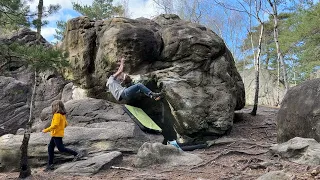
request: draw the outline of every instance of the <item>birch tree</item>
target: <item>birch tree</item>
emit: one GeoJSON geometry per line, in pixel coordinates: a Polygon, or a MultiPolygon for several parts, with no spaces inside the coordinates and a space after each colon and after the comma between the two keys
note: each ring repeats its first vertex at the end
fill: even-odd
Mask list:
{"type": "Polygon", "coordinates": [[[251,29],[251,19],[252,17],[256,19],[259,22],[260,26],[260,30],[258,43],[257,52],[255,52],[252,38],[252,34],[250,31],[249,34],[251,37],[251,42],[254,60],[255,74],[255,85],[254,89],[255,89],[254,101],[254,105],[252,110],[250,114],[252,115],[256,115],[258,107],[259,93],[259,86],[260,66],[260,61],[262,45],[262,41],[264,29],[264,23],[261,18],[262,8],[262,1],[260,0],[254,0],[254,7],[252,12],[252,7],[253,5],[252,0],[246,1],[237,1],[237,2],[239,6],[235,7],[216,0],[214,0],[217,4],[227,9],[234,11],[241,12],[247,14],[250,20],[250,28],[248,29],[251,29]],[[246,8],[249,7],[249,10],[246,8]]]}
{"type": "Polygon", "coordinates": [[[260,24],[260,32],[258,45],[258,49],[256,57],[255,68],[255,91],[254,102],[254,106],[250,114],[252,115],[256,115],[257,113],[258,104],[259,96],[259,85],[260,67],[260,61],[262,45],[262,41],[264,29],[264,23],[261,19],[260,17],[261,5],[262,4],[261,0],[255,0],[255,17],[258,21],[260,24]]]}
{"type": "Polygon", "coordinates": [[[287,74],[286,65],[284,61],[283,54],[282,54],[279,42],[279,37],[278,20],[278,10],[277,6],[278,1],[276,0],[267,0],[269,4],[272,9],[272,13],[269,13],[273,16],[274,24],[273,28],[274,30],[274,41],[276,45],[277,55],[277,59],[280,64],[282,70],[283,80],[285,87],[286,91],[288,91],[289,87],[288,81],[287,78],[287,74]]]}

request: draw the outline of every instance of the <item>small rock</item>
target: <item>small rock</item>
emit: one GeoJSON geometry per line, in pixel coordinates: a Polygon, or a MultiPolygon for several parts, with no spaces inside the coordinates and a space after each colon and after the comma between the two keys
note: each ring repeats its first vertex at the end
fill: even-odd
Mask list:
{"type": "Polygon", "coordinates": [[[167,166],[179,166],[183,165],[188,166],[196,165],[202,162],[202,159],[196,155],[182,151],[173,146],[169,145],[164,145],[160,143],[144,143],[139,149],[137,155],[137,157],[134,163],[135,167],[144,167],[155,164],[164,164],[167,166]]]}
{"type": "Polygon", "coordinates": [[[106,153],[102,153],[101,155],[95,156],[86,160],[78,161],[70,163],[67,163],[61,166],[57,169],[54,171],[57,173],[65,173],[75,175],[91,175],[96,173],[100,171],[99,170],[108,168],[114,164],[120,162],[118,161],[122,161],[122,153],[117,151],[112,151],[114,152],[106,153]]]}
{"type": "Polygon", "coordinates": [[[313,176],[317,176],[319,173],[320,172],[316,169],[314,169],[313,171],[312,169],[311,175],[313,176]]]}
{"type": "Polygon", "coordinates": [[[16,133],[16,135],[23,135],[25,131],[23,128],[19,128],[16,133]]]}

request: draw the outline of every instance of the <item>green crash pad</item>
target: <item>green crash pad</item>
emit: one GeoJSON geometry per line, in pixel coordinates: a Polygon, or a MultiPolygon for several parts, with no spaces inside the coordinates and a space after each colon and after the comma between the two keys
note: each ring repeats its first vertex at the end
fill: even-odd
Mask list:
{"type": "Polygon", "coordinates": [[[128,105],[124,105],[124,109],[127,114],[128,112],[128,114],[143,131],[151,133],[161,133],[162,131],[162,130],[147,114],[140,108],[128,105]]]}

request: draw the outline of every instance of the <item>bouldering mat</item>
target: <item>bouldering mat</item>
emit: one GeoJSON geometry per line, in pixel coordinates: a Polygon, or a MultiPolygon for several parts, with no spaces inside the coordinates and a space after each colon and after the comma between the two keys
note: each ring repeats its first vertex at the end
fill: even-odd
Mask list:
{"type": "Polygon", "coordinates": [[[147,114],[140,108],[128,105],[124,105],[123,108],[124,110],[139,127],[139,128],[145,132],[158,134],[162,132],[162,130],[147,114]]]}

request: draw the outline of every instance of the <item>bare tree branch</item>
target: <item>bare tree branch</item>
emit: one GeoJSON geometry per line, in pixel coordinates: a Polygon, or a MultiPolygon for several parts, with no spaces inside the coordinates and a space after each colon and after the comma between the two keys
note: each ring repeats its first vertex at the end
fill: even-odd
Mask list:
{"type": "Polygon", "coordinates": [[[198,6],[199,12],[199,16],[198,14],[197,18],[200,23],[201,16],[202,18],[202,11],[200,9],[200,4],[198,0],[196,0],[198,6]]]}
{"type": "Polygon", "coordinates": [[[226,9],[239,12],[249,14],[247,15],[252,16],[256,18],[257,18],[255,14],[253,14],[247,10],[243,4],[239,1],[237,1],[242,7],[243,9],[242,10],[240,9],[235,8],[229,5],[227,5],[219,1],[215,0],[214,1],[215,3],[219,5],[226,9]]]}
{"type": "Polygon", "coordinates": [[[229,5],[227,5],[219,1],[215,0],[214,1],[215,3],[225,8],[226,9],[232,10],[235,11],[247,13],[247,11],[238,9],[233,7],[229,5]]]}
{"type": "Polygon", "coordinates": [[[164,10],[166,14],[171,13],[172,13],[172,0],[153,0],[153,2],[157,4],[160,8],[164,10]]]}

